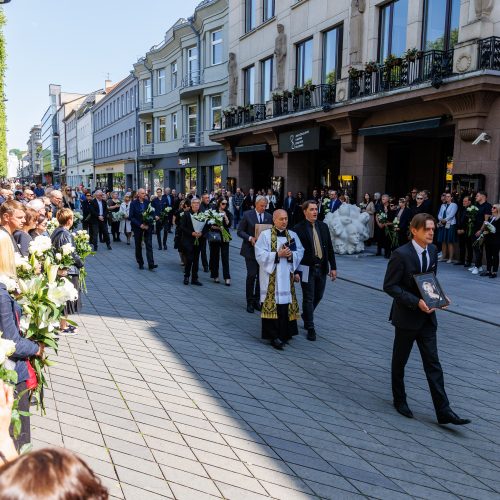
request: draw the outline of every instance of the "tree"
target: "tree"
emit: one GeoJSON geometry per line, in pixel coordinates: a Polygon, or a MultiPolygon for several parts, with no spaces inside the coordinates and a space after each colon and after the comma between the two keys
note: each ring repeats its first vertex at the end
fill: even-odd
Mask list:
{"type": "Polygon", "coordinates": [[[5,88],[4,84],[6,65],[6,57],[5,42],[3,28],[6,23],[6,18],[4,12],[0,8],[0,178],[6,178],[8,170],[7,163],[7,151],[6,128],[5,94],[5,88]]]}

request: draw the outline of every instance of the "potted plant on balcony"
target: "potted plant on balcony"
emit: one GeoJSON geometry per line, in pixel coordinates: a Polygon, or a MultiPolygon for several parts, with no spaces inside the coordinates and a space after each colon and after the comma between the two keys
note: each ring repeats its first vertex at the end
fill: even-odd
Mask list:
{"type": "Polygon", "coordinates": [[[397,57],[393,54],[389,54],[385,60],[384,59],[384,64],[389,67],[392,68],[392,67],[401,66],[402,62],[402,58],[398,57],[397,57]]]}
{"type": "Polygon", "coordinates": [[[376,72],[378,70],[379,66],[377,62],[372,60],[373,61],[368,61],[365,65],[365,72],[369,74],[376,72]]]}
{"type": "Polygon", "coordinates": [[[350,79],[357,79],[361,75],[361,71],[358,69],[352,66],[348,68],[348,75],[350,79]]]}

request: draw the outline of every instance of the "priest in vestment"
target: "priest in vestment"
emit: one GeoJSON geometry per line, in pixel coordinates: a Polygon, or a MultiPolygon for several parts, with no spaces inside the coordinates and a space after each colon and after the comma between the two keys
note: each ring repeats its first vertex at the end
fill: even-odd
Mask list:
{"type": "Polygon", "coordinates": [[[304,250],[298,237],[293,231],[287,230],[288,216],[286,210],[276,210],[273,214],[273,227],[262,232],[255,245],[255,256],[259,265],[260,299],[262,306],[261,316],[262,320],[262,338],[270,340],[273,347],[282,351],[285,344],[293,336],[298,334],[297,321],[299,314],[299,309],[294,286],[294,273],[302,259],[304,250]]]}

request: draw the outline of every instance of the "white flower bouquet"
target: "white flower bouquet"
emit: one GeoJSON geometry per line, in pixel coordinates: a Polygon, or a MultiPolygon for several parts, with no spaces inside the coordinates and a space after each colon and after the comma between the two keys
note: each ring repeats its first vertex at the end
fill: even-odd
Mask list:
{"type": "Polygon", "coordinates": [[[75,248],[71,243],[67,243],[62,245],[54,255],[54,259],[61,269],[65,269],[70,267],[70,266],[74,265],[74,261],[73,254],[75,252],[75,248]]]}
{"type": "MultiPolygon", "coordinates": [[[[15,370],[15,363],[8,358],[14,354],[16,347],[15,343],[11,340],[1,338],[4,332],[0,332],[0,380],[9,385],[15,385],[18,381],[18,376],[15,370]]],[[[18,410],[18,398],[14,402],[11,415],[11,423],[14,437],[20,436],[21,426],[20,414],[18,410]]]]}
{"type": "MultiPolygon", "coordinates": [[[[201,213],[199,212],[195,214],[191,214],[191,218],[194,232],[201,233],[203,230],[207,222],[207,218],[205,214],[206,213],[201,213]]],[[[199,245],[199,239],[195,237],[195,245],[199,245]]]]}
{"type": "Polygon", "coordinates": [[[477,215],[479,211],[478,207],[474,205],[472,205],[466,209],[466,219],[467,217],[466,225],[467,229],[466,233],[468,237],[472,237],[474,231],[474,227],[477,215]]]}
{"type": "Polygon", "coordinates": [[[57,227],[59,227],[59,223],[55,217],[53,217],[47,221],[47,232],[49,235],[53,235],[52,234],[57,227]]]}
{"type": "Polygon", "coordinates": [[[325,198],[322,203],[323,209],[323,213],[328,214],[326,213],[330,213],[330,201],[332,201],[328,198],[325,198]]]}
{"type": "Polygon", "coordinates": [[[117,211],[112,213],[112,218],[113,222],[120,222],[125,219],[125,213],[121,211],[117,211]]]}
{"type": "Polygon", "coordinates": [[[227,242],[231,241],[232,238],[230,234],[224,226],[224,221],[225,213],[221,212],[212,209],[208,209],[210,210],[205,211],[203,215],[205,216],[208,224],[218,226],[221,233],[222,241],[227,242]]]}
{"type": "MultiPolygon", "coordinates": [[[[75,243],[76,252],[85,265],[86,258],[95,254],[90,244],[90,236],[86,230],[80,230],[73,234],[75,243]]],[[[79,280],[82,288],[85,293],[87,292],[86,280],[87,272],[84,266],[79,271],[79,280]]]]}
{"type": "Polygon", "coordinates": [[[386,224],[388,221],[388,217],[386,213],[384,212],[381,212],[377,213],[377,220],[378,220],[380,224],[386,224]]]}
{"type": "Polygon", "coordinates": [[[155,221],[155,210],[154,208],[150,203],[147,208],[144,211],[142,215],[143,224],[148,225],[148,226],[154,223],[155,221]]]}
{"type": "Polygon", "coordinates": [[[72,231],[74,231],[83,220],[83,216],[81,213],[81,212],[74,211],[73,214],[73,224],[71,228],[72,231]]]}
{"type": "Polygon", "coordinates": [[[161,213],[160,216],[161,221],[163,222],[167,219],[169,215],[172,210],[172,207],[165,207],[161,213]]]}
{"type": "Polygon", "coordinates": [[[487,234],[494,234],[496,233],[496,229],[494,225],[487,221],[485,222],[484,223],[484,227],[480,235],[473,244],[473,246],[477,247],[481,246],[484,242],[484,239],[487,234]]]}
{"type": "Polygon", "coordinates": [[[15,253],[14,256],[15,256],[16,272],[18,278],[23,279],[28,279],[32,277],[36,274],[36,263],[34,267],[27,257],[23,257],[20,253],[15,253]]]}

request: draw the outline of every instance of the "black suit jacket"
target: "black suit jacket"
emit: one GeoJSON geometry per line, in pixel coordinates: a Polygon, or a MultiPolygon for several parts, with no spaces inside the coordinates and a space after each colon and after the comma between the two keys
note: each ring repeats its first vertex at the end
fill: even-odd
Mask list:
{"type": "MultiPolygon", "coordinates": [[[[386,293],[393,297],[393,302],[390,317],[393,325],[398,328],[410,330],[418,330],[423,327],[427,319],[430,319],[433,324],[437,327],[437,318],[434,312],[429,315],[421,311],[418,306],[419,301],[421,297],[413,277],[412,276],[421,272],[420,259],[411,241],[392,252],[386,271],[383,288],[386,293]]],[[[432,272],[437,273],[437,248],[433,245],[428,245],[429,262],[427,272],[432,272]]]]}
{"type": "MultiPolygon", "coordinates": [[[[249,210],[243,213],[243,216],[239,223],[237,231],[238,236],[243,239],[240,254],[246,258],[251,258],[255,259],[255,253],[253,245],[249,241],[249,237],[255,237],[255,226],[259,223],[257,217],[255,210],[249,210]]],[[[264,220],[263,224],[273,224],[272,216],[267,212],[263,212],[264,220]]]]}
{"type": "Polygon", "coordinates": [[[243,204],[243,211],[253,210],[255,207],[256,197],[258,196],[254,195],[256,194],[252,195],[249,194],[244,197],[243,204]]]}
{"type": "Polygon", "coordinates": [[[296,209],[297,203],[295,199],[296,198],[291,197],[291,198],[286,197],[284,200],[283,204],[283,208],[287,211],[289,220],[289,225],[293,223],[293,217],[296,209]]]}
{"type": "MultiPolygon", "coordinates": [[[[98,224],[99,222],[99,208],[98,203],[96,199],[93,199],[90,203],[89,209],[90,211],[90,223],[93,224],[98,224]]],[[[108,221],[107,220],[108,214],[108,209],[106,201],[102,200],[103,212],[104,222],[108,221]]]]}
{"type": "MultiPolygon", "coordinates": [[[[321,269],[324,274],[328,274],[329,270],[336,270],[336,262],[330,233],[327,225],[323,222],[317,220],[317,228],[321,242],[323,257],[321,264],[321,269]]],[[[316,263],[315,258],[314,244],[308,227],[309,222],[306,220],[300,222],[292,229],[298,236],[304,248],[304,255],[300,264],[304,266],[312,266],[316,263]]]]}

